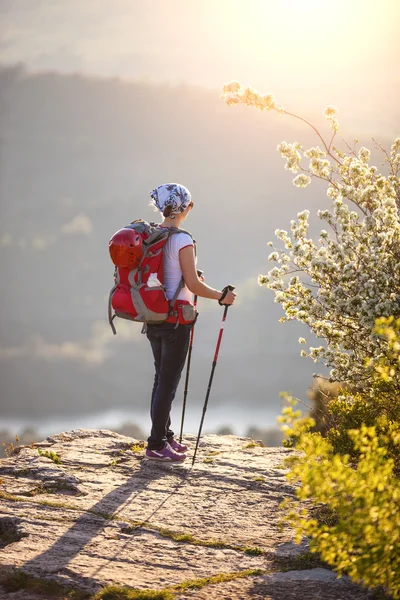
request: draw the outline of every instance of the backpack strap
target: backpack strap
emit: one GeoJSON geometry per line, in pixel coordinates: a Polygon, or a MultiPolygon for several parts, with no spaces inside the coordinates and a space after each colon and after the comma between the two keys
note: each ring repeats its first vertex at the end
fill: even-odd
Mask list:
{"type": "Polygon", "coordinates": [[[109,295],[108,306],[108,317],[109,323],[114,335],[116,335],[116,329],[113,323],[114,317],[115,319],[116,314],[115,313],[112,317],[112,298],[114,293],[116,289],[116,284],[111,290],[109,295]]]}
{"type": "Polygon", "coordinates": [[[182,277],[175,293],[173,297],[170,302],[170,309],[169,313],[171,312],[176,301],[180,292],[183,288],[185,285],[184,278],[182,277]]]}
{"type": "Polygon", "coordinates": [[[115,267],[114,270],[114,276],[115,284],[111,290],[109,295],[108,306],[108,317],[109,323],[114,335],[116,335],[116,329],[113,322],[114,318],[118,315],[114,314],[112,317],[112,298],[115,291],[120,281],[119,279],[119,275],[117,267],[115,267]]]}
{"type": "MultiPolygon", "coordinates": [[[[193,242],[194,248],[195,256],[197,256],[197,244],[195,239],[194,239],[192,234],[186,230],[176,227],[168,227],[170,228],[166,228],[170,233],[171,234],[175,234],[184,233],[188,234],[191,238],[193,242]]],[[[150,224],[153,225],[155,224],[150,224]]]]}
{"type": "MultiPolygon", "coordinates": [[[[195,252],[196,255],[196,241],[193,237],[193,236],[189,231],[176,227],[172,226],[174,227],[165,227],[160,229],[164,229],[168,231],[169,235],[174,234],[185,233],[189,235],[193,241],[195,252]]],[[[151,222],[148,224],[152,227],[156,228],[160,228],[160,224],[154,223],[155,222],[151,222]]]]}
{"type": "MultiPolygon", "coordinates": [[[[183,288],[185,286],[185,282],[183,276],[182,277],[179,283],[176,291],[173,297],[170,302],[169,314],[171,314],[172,310],[180,292],[183,288]]],[[[170,233],[170,236],[174,234],[185,233],[189,235],[193,241],[195,256],[197,256],[196,243],[191,233],[187,231],[177,227],[171,227],[167,229],[170,233]]]]}

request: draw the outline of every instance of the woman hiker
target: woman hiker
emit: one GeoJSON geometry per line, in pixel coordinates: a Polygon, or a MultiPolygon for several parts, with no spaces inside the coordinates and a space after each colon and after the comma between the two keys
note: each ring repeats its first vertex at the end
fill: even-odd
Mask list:
{"type": "MultiPolygon", "coordinates": [[[[190,332],[195,322],[181,323],[182,317],[179,310],[179,316],[169,317],[167,321],[161,324],[147,326],[147,337],[150,342],[154,357],[155,375],[151,399],[151,414],[152,426],[145,455],[148,459],[177,462],[183,461],[186,457],[187,446],[174,439],[174,433],[171,429],[170,411],[185,362],[189,346],[190,332]]],[[[229,289],[222,298],[224,292],[207,286],[197,273],[193,238],[187,233],[183,232],[170,236],[164,248],[164,283],[168,300],[172,300],[183,277],[184,284],[177,297],[176,302],[192,303],[192,294],[205,298],[220,300],[222,304],[230,305],[234,303],[236,294],[229,289]]],[[[172,183],[159,186],[150,193],[153,206],[163,215],[163,222],[158,226],[168,228],[180,228],[194,205],[189,190],[181,185],[172,183]]]]}

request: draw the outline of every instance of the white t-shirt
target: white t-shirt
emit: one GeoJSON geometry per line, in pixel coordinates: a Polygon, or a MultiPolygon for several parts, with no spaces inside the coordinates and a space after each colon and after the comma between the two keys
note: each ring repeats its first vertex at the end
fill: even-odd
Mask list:
{"type": "MultiPolygon", "coordinates": [[[[179,251],[188,246],[194,246],[192,238],[189,234],[182,232],[183,233],[172,234],[169,238],[164,249],[164,283],[168,300],[172,300],[182,278],[182,272],[179,260],[179,251]]],[[[193,295],[186,285],[179,291],[178,299],[185,300],[189,302],[193,302],[193,295]]]]}

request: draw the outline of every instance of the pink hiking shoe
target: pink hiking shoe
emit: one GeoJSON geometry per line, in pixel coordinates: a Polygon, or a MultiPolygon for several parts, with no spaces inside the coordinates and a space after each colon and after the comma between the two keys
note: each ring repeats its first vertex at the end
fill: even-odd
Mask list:
{"type": "Polygon", "coordinates": [[[188,446],[184,444],[182,444],[173,438],[169,440],[168,441],[168,442],[173,450],[174,450],[179,453],[183,453],[188,451],[188,446]]]}
{"type": "Polygon", "coordinates": [[[186,459],[186,455],[178,452],[174,450],[168,442],[167,442],[163,448],[159,450],[146,449],[145,457],[150,460],[154,460],[166,462],[181,462],[186,459]]]}

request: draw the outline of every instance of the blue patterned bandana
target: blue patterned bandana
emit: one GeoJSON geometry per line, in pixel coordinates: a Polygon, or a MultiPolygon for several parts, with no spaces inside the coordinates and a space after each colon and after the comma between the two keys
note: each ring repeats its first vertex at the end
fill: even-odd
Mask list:
{"type": "Polygon", "coordinates": [[[167,206],[172,206],[172,213],[178,214],[185,211],[191,201],[191,194],[187,188],[179,184],[173,183],[163,184],[154,189],[150,194],[153,203],[156,208],[162,212],[164,211],[167,206]]]}

